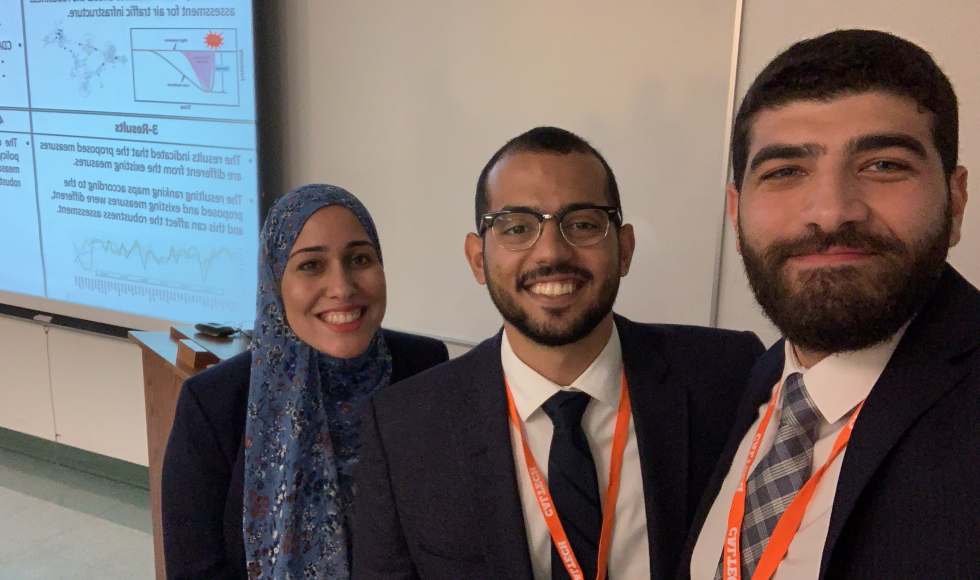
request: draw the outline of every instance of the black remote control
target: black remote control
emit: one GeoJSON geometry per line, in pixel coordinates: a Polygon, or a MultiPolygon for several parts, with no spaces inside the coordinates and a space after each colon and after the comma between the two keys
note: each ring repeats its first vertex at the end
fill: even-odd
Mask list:
{"type": "Polygon", "coordinates": [[[237,332],[235,328],[217,323],[199,323],[195,325],[195,329],[207,336],[219,338],[227,337],[237,332]]]}

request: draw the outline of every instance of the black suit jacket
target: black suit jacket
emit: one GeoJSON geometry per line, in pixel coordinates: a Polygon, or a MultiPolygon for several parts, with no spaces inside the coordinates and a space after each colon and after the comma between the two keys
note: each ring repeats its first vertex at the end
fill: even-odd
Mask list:
{"type": "MultiPolygon", "coordinates": [[[[915,317],[862,408],[844,457],[832,511],[829,531],[821,563],[820,578],[832,579],[911,578],[980,578],[980,460],[980,293],[948,265],[933,297],[915,317]]],[[[679,578],[689,578],[691,553],[706,516],[731,465],[739,443],[757,417],[758,407],[767,400],[784,367],[782,340],[760,358],[737,416],[736,425],[705,495],[682,562],[679,578]]]]}
{"type": "MultiPolygon", "coordinates": [[[[165,560],[168,580],[243,580],[247,579],[243,532],[244,436],[251,364],[251,354],[245,352],[189,378],[182,387],[165,455],[162,478],[162,516],[165,560]]],[[[392,357],[392,384],[449,359],[446,347],[441,341],[388,330],[382,330],[392,357]]]]}
{"type": "MultiPolygon", "coordinates": [[[[513,454],[498,334],[461,357],[376,395],[362,423],[362,460],[358,468],[359,493],[354,503],[354,580],[434,579],[491,579],[532,580],[532,570],[513,454]]],[[[672,577],[698,502],[733,423],[727,405],[740,398],[750,367],[764,348],[753,334],[695,327],[639,324],[617,317],[640,457],[653,579],[672,577]]]]}

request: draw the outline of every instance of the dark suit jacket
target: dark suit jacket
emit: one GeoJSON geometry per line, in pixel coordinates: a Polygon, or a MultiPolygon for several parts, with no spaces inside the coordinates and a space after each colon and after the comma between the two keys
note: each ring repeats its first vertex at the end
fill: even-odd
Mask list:
{"type": "MultiPolygon", "coordinates": [[[[244,436],[251,364],[250,352],[245,352],[193,376],[185,382],[179,395],[174,423],[168,442],[162,474],[162,515],[165,559],[168,580],[218,580],[247,578],[243,534],[244,436]]],[[[392,384],[449,359],[443,342],[398,332],[383,330],[392,358],[392,384]]]]}
{"type": "MultiPolygon", "coordinates": [[[[532,570],[512,448],[498,334],[463,356],[376,395],[362,423],[362,460],[358,468],[359,492],[354,504],[354,580],[434,579],[493,579],[532,580],[532,570]]],[[[751,366],[764,347],[752,333],[683,326],[639,324],[617,317],[640,457],[653,579],[672,577],[698,502],[732,426],[731,402],[740,399],[751,366]]]]}
{"type": "MultiPolygon", "coordinates": [[[[819,576],[829,579],[914,578],[980,578],[980,470],[980,293],[948,265],[935,294],[914,319],[870,394],[858,418],[842,464],[819,576]]],[[[783,344],[781,340],[762,357],[752,374],[746,396],[738,412],[735,429],[705,495],[682,562],[679,578],[689,578],[691,552],[708,512],[729,469],[740,441],[757,417],[758,407],[768,399],[783,370],[783,344]]]]}

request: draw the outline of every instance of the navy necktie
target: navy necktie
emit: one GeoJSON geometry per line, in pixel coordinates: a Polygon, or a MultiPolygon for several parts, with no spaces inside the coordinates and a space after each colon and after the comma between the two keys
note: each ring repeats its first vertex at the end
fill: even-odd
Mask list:
{"type": "MultiPolygon", "coordinates": [[[[541,407],[552,420],[554,427],[548,462],[548,487],[557,513],[585,578],[592,579],[596,577],[598,548],[601,530],[602,514],[595,463],[581,425],[582,416],[591,399],[588,393],[561,391],[548,399],[541,407]]],[[[552,541],[552,580],[568,580],[570,577],[558,551],[552,541]]]]}

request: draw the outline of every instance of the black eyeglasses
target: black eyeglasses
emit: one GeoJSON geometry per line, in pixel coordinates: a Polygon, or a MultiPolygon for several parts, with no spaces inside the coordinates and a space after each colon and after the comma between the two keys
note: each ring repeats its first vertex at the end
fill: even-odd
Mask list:
{"type": "Polygon", "coordinates": [[[602,241],[607,236],[611,222],[620,223],[621,219],[620,211],[617,207],[590,205],[578,205],[555,214],[543,214],[531,210],[517,209],[487,213],[481,216],[479,233],[482,237],[488,229],[492,231],[494,239],[504,249],[515,251],[525,250],[533,246],[540,237],[545,220],[554,218],[564,239],[572,246],[585,247],[594,245],[602,241]]]}

